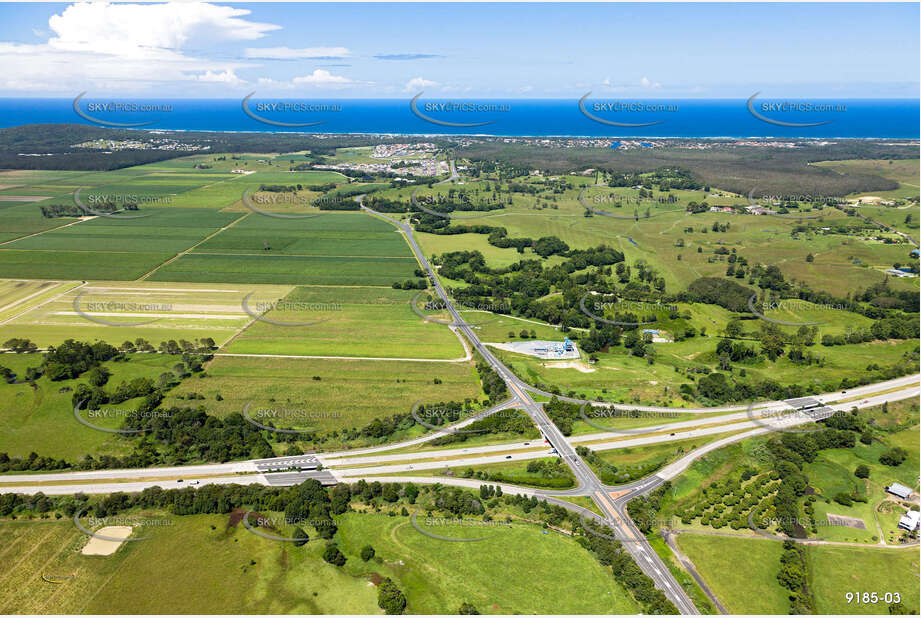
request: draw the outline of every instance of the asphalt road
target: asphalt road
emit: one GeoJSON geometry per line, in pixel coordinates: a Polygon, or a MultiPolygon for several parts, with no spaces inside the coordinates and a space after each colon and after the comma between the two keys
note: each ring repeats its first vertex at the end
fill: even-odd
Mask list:
{"type": "MultiPolygon", "coordinates": [[[[804,416],[775,419],[762,426],[747,417],[749,406],[729,406],[718,408],[668,408],[616,404],[617,409],[675,413],[742,412],[719,417],[646,427],[644,433],[675,428],[674,434],[636,436],[620,440],[612,434],[599,433],[567,439],[530,393],[550,395],[523,382],[497,359],[455,309],[416,242],[410,226],[362,206],[364,210],[388,220],[401,229],[453,320],[452,326],[463,333],[488,364],[504,379],[511,396],[500,404],[451,427],[461,427],[498,410],[515,407],[523,409],[574,474],[578,487],[565,491],[547,491],[502,484],[506,493],[538,496],[606,524],[640,566],[683,614],[697,614],[696,608],[627,514],[626,505],[632,498],[649,493],[690,466],[697,457],[732,442],[815,420],[804,416]],[[575,451],[571,443],[595,441],[590,447],[600,450],[711,435],[736,429],[751,429],[713,442],[694,450],[646,479],[618,486],[605,486],[575,451]],[[566,496],[590,495],[605,517],[561,499],[566,496]],[[700,425],[730,421],[728,425],[709,429],[700,425]]],[[[383,482],[439,483],[478,488],[482,480],[438,477],[379,476],[404,471],[408,463],[343,470],[334,467],[351,464],[393,462],[438,455],[431,453],[376,455],[391,450],[422,443],[442,434],[435,432],[426,436],[398,444],[322,455],[304,455],[222,464],[125,470],[113,470],[0,476],[0,493],[34,493],[59,494],[137,491],[154,486],[169,488],[211,484],[233,484],[292,485],[313,477],[328,485],[353,475],[383,482]],[[328,463],[334,470],[317,470],[328,463]]],[[[855,401],[830,406],[837,411],[869,406],[918,395],[918,374],[882,383],[813,397],[820,403],[854,397],[855,401]],[[879,396],[871,392],[897,388],[901,390],[879,396]]],[[[465,456],[451,462],[451,466],[506,459],[497,453],[511,450],[508,444],[443,450],[465,456]]],[[[539,449],[512,454],[513,459],[544,457],[551,453],[543,442],[532,441],[539,449]]],[[[776,408],[794,410],[787,402],[768,402],[753,406],[754,411],[767,412],[776,408]]],[[[567,401],[585,403],[584,399],[560,398],[567,401]]],[[[434,462],[437,467],[444,467],[446,462],[434,462]]],[[[525,450],[529,446],[512,444],[525,450]]]]}
{"type": "Polygon", "coordinates": [[[666,595],[682,614],[696,614],[697,610],[685,592],[664,565],[649,543],[639,532],[626,515],[624,502],[609,500],[603,484],[576,452],[559,429],[549,418],[541,406],[536,403],[521,382],[505,365],[498,361],[456,310],[417,243],[409,225],[376,212],[362,205],[363,209],[389,220],[401,229],[437,294],[445,304],[457,328],[462,331],[482,357],[505,382],[514,398],[535,423],[541,432],[572,471],[580,488],[590,495],[605,515],[605,523],[615,530],[615,536],[631,539],[636,542],[625,542],[624,545],[642,569],[666,595]]]}

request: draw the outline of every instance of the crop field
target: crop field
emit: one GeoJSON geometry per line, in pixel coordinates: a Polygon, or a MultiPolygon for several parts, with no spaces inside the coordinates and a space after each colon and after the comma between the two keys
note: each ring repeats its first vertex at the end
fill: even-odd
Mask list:
{"type": "Polygon", "coordinates": [[[16,201],[5,202],[0,199],[0,249],[4,249],[17,239],[27,235],[34,234],[73,223],[77,220],[70,218],[61,218],[51,219],[41,216],[40,206],[41,202],[26,202],[16,201]]]}
{"type": "Polygon", "coordinates": [[[4,325],[4,332],[9,336],[28,338],[41,347],[56,345],[69,338],[78,338],[89,341],[102,340],[116,347],[126,340],[147,339],[156,347],[161,341],[210,337],[220,346],[254,319],[244,306],[243,299],[249,295],[246,304],[255,316],[257,306],[278,301],[291,291],[291,286],[237,286],[225,284],[194,285],[153,282],[113,282],[70,283],[71,290],[59,286],[9,311],[17,317],[4,325]]]}
{"type": "Polygon", "coordinates": [[[187,254],[160,269],[151,276],[151,280],[186,282],[221,282],[254,284],[265,283],[269,284],[389,286],[394,282],[413,278],[417,263],[414,258],[395,258],[382,260],[365,257],[338,257],[324,256],[187,254]]]}
{"type": "Polygon", "coordinates": [[[156,266],[173,257],[173,253],[139,252],[104,252],[82,251],[64,252],[48,250],[22,250],[0,249],[0,276],[8,278],[92,280],[131,280],[139,278],[156,266]]]}
{"type": "Polygon", "coordinates": [[[378,219],[360,213],[338,214],[321,214],[314,217],[302,219],[282,219],[264,216],[252,215],[196,247],[195,253],[330,256],[357,257],[411,257],[411,252],[403,237],[394,230],[393,226],[378,219]]]}
{"type": "MultiPolygon", "coordinates": [[[[251,401],[253,408],[286,408],[305,410],[300,421],[292,412],[288,426],[299,427],[307,423],[308,428],[324,431],[365,426],[374,419],[392,415],[409,413],[416,402],[432,403],[483,399],[472,362],[454,363],[435,363],[425,362],[218,356],[207,365],[208,378],[200,380],[188,380],[170,392],[165,402],[179,404],[183,401],[177,398],[194,392],[205,396],[207,412],[221,417],[240,412],[251,401]],[[319,417],[314,425],[309,417],[319,417]]],[[[393,435],[393,441],[416,436],[393,435]]]]}
{"type": "MultiPolygon", "coordinates": [[[[411,301],[420,292],[368,287],[298,287],[231,342],[224,351],[232,353],[268,353],[277,354],[442,359],[456,359],[464,356],[464,348],[456,336],[444,325],[422,319],[412,310],[411,301]]],[[[253,312],[260,313],[258,304],[250,304],[253,312]]]]}
{"type": "Polygon", "coordinates": [[[239,218],[238,214],[216,212],[208,209],[157,209],[148,217],[132,219],[119,219],[115,217],[100,217],[5,245],[3,250],[32,250],[66,252],[86,251],[99,252],[177,253],[187,249],[217,230],[239,218]]]}
{"type": "MultiPolygon", "coordinates": [[[[35,381],[34,387],[28,383],[16,384],[0,383],[0,451],[13,456],[27,457],[32,450],[44,456],[51,456],[73,462],[85,455],[122,454],[131,450],[131,441],[113,434],[92,429],[75,420],[71,392],[78,383],[86,383],[84,379],[53,381],[43,376],[35,381]]],[[[156,354],[132,355],[131,361],[126,363],[103,363],[112,373],[108,383],[114,385],[140,377],[146,377],[156,381],[160,374],[169,370],[176,362],[176,357],[156,354]]],[[[38,367],[42,362],[41,354],[7,354],[0,355],[0,366],[8,367],[20,377],[24,376],[27,367],[38,367]]],[[[100,418],[93,423],[111,428],[119,427],[121,420],[113,418],[100,418]]],[[[118,405],[120,409],[135,410],[140,399],[123,402],[118,405]]]]}
{"type": "Polygon", "coordinates": [[[69,288],[79,284],[79,282],[71,282],[28,280],[6,280],[0,279],[0,321],[5,322],[27,311],[31,308],[58,294],[65,292],[69,288]]]}
{"type": "MultiPolygon", "coordinates": [[[[0,276],[39,279],[70,279],[127,280],[139,277],[238,218],[238,214],[220,213],[205,209],[166,210],[157,209],[152,216],[134,219],[117,219],[113,217],[98,217],[69,225],[60,222],[61,227],[39,234],[0,245],[0,276]]],[[[60,219],[56,221],[73,221],[73,219],[60,219]]]]}

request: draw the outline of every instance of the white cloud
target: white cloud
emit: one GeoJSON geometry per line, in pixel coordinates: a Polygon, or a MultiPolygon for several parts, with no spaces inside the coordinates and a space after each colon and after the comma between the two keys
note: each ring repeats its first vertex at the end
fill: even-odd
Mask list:
{"type": "Polygon", "coordinates": [[[53,15],[49,20],[49,26],[56,35],[48,41],[49,46],[59,50],[117,54],[121,57],[156,55],[157,50],[179,51],[192,41],[198,49],[220,41],[258,40],[271,31],[278,30],[282,26],[248,21],[240,18],[250,14],[250,10],[204,3],[171,2],[160,4],[113,4],[92,2],[71,5],[58,15],[53,15]]]}
{"type": "Polygon", "coordinates": [[[343,76],[339,76],[333,75],[328,71],[321,69],[317,69],[311,74],[306,76],[296,77],[291,81],[296,85],[327,86],[341,86],[350,85],[355,82],[343,76]]]}
{"type": "Polygon", "coordinates": [[[216,73],[210,70],[207,71],[203,74],[195,76],[196,81],[206,82],[223,83],[237,85],[245,84],[246,82],[238,77],[233,70],[229,69],[219,73],[216,73]]]}
{"type": "Polygon", "coordinates": [[[244,52],[245,57],[251,59],[279,59],[283,60],[294,59],[311,59],[342,58],[350,56],[350,51],[344,47],[326,47],[304,48],[294,49],[286,47],[272,47],[270,48],[246,48],[244,52]]]}
{"type": "Polygon", "coordinates": [[[286,89],[288,90],[299,87],[304,87],[334,89],[338,89],[352,86],[365,85],[361,82],[358,82],[342,76],[334,75],[327,71],[322,69],[316,69],[312,74],[296,77],[288,81],[281,81],[268,78],[258,78],[258,86],[276,89],[286,89]]]}
{"type": "Polygon", "coordinates": [[[408,92],[415,91],[428,87],[437,85],[438,82],[427,80],[421,77],[415,77],[408,81],[404,89],[404,90],[408,92]]]}
{"type": "Polygon", "coordinates": [[[644,88],[657,89],[661,89],[661,84],[657,82],[651,82],[647,77],[643,77],[640,81],[640,85],[644,88]]]}
{"type": "Polygon", "coordinates": [[[259,39],[281,26],[245,20],[250,10],[204,3],[114,4],[92,2],[72,5],[50,18],[48,24],[52,34],[46,42],[33,45],[0,41],[0,64],[5,68],[0,75],[0,90],[54,94],[76,93],[82,90],[143,91],[168,85],[207,81],[232,85],[238,83],[235,72],[250,65],[242,62],[218,61],[187,55],[186,48],[205,49],[223,42],[250,41],[259,39]]]}

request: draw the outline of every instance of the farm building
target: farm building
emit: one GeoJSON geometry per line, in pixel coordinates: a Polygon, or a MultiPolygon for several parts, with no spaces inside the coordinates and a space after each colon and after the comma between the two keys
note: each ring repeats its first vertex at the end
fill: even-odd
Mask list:
{"type": "Polygon", "coordinates": [[[908,512],[900,518],[898,527],[909,531],[910,532],[915,530],[919,526],[919,522],[921,522],[921,512],[912,510],[908,512]]]}
{"type": "Polygon", "coordinates": [[[889,486],[886,489],[887,492],[898,497],[902,499],[909,499],[913,492],[911,488],[905,486],[899,483],[894,483],[889,486]]]}

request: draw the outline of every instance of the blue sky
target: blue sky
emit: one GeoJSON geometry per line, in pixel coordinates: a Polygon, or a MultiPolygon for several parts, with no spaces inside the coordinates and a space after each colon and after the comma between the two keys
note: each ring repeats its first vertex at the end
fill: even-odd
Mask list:
{"type": "Polygon", "coordinates": [[[635,98],[746,98],[758,90],[771,97],[808,98],[917,98],[919,94],[918,3],[709,4],[336,4],[249,3],[95,4],[0,4],[0,96],[71,96],[81,91],[154,97],[237,97],[255,90],[261,95],[394,98],[426,91],[426,96],[568,98],[589,92],[635,98]]]}

